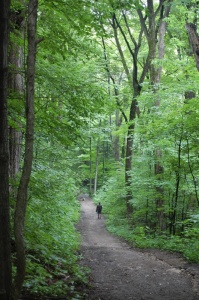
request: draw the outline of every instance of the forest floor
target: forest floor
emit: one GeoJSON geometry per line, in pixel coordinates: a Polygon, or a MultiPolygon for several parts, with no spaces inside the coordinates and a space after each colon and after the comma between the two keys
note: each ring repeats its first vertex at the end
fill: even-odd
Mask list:
{"type": "Polygon", "coordinates": [[[90,286],[86,291],[88,300],[186,300],[199,300],[199,264],[191,264],[187,262],[178,254],[157,250],[143,250],[137,249],[131,246],[126,242],[114,236],[107,231],[105,227],[105,220],[102,214],[102,219],[97,219],[94,202],[89,197],[85,197],[85,201],[81,201],[82,214],[77,229],[81,234],[82,238],[81,250],[82,256],[82,265],[91,269],[90,278],[90,286]]]}

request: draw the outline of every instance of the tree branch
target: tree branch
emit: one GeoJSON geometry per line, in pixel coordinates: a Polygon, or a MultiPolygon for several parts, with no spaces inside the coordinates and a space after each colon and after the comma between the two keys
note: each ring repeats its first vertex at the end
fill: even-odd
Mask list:
{"type": "Polygon", "coordinates": [[[103,36],[102,39],[102,41],[104,53],[105,62],[106,68],[105,68],[107,72],[110,79],[111,79],[114,86],[114,90],[116,98],[116,102],[119,109],[123,116],[126,123],[128,123],[128,119],[126,115],[121,107],[121,103],[120,105],[119,100],[118,98],[119,94],[118,90],[116,86],[115,80],[111,73],[108,65],[108,61],[106,51],[106,47],[103,36]]]}
{"type": "Polygon", "coordinates": [[[130,84],[132,79],[130,73],[130,72],[127,65],[122,49],[118,38],[117,29],[117,25],[118,25],[117,23],[115,14],[114,13],[112,19],[113,21],[112,26],[114,31],[114,35],[116,43],[121,59],[126,75],[129,81],[130,84]]]}

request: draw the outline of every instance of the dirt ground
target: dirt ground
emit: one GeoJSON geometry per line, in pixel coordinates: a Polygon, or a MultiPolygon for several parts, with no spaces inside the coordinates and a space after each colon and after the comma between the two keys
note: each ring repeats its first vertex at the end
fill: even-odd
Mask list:
{"type": "Polygon", "coordinates": [[[91,269],[90,280],[91,287],[87,290],[87,300],[184,300],[199,300],[199,264],[188,264],[180,255],[156,250],[147,250],[141,251],[130,246],[125,242],[107,232],[103,215],[102,219],[98,219],[95,210],[95,206],[93,202],[89,197],[85,197],[84,202],[80,196],[82,215],[81,219],[78,225],[78,231],[80,231],[82,238],[82,243],[81,250],[83,257],[82,264],[91,269]]]}

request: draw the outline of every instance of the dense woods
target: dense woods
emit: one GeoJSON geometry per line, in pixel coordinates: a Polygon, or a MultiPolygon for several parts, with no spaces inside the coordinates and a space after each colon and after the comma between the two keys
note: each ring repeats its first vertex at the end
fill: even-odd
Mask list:
{"type": "Polygon", "coordinates": [[[87,283],[87,271],[80,266],[79,237],[75,229],[80,213],[79,194],[89,194],[97,202],[102,203],[108,229],[139,247],[153,247],[181,252],[189,261],[199,262],[199,148],[198,144],[199,114],[198,88],[199,84],[199,37],[197,32],[199,3],[194,0],[148,0],[144,1],[108,0],[57,0],[53,1],[21,0],[4,1],[0,15],[1,36],[0,61],[1,74],[0,81],[1,106],[0,117],[0,269],[0,294],[5,300],[18,299],[23,294],[62,296],[67,295],[69,299],[81,299],[82,295],[78,290],[79,286],[87,283]]]}

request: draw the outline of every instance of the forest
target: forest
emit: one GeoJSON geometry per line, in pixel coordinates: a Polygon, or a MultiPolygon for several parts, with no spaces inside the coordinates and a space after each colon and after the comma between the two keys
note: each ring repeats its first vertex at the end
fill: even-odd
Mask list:
{"type": "Polygon", "coordinates": [[[188,261],[199,263],[199,98],[198,92],[199,80],[199,38],[197,29],[199,20],[199,2],[195,0],[38,0],[3,0],[0,15],[0,34],[2,43],[0,49],[0,226],[0,299],[5,300],[16,300],[25,295],[41,298],[50,295],[54,297],[67,295],[70,300],[83,299],[80,287],[87,284],[89,271],[81,266],[80,239],[76,226],[80,217],[80,206],[79,195],[86,194],[102,204],[108,230],[139,248],[157,248],[181,253],[188,261]]]}

